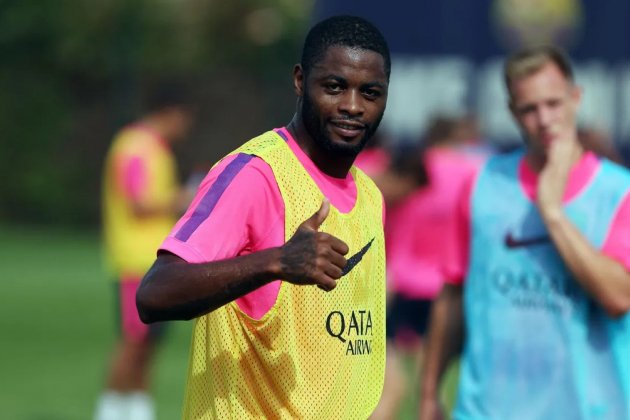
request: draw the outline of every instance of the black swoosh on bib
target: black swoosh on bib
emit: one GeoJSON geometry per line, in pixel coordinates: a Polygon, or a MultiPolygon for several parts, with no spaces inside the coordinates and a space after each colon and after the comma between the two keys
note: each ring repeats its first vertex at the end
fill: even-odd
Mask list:
{"type": "Polygon", "coordinates": [[[511,249],[530,246],[536,245],[540,245],[550,243],[550,236],[546,235],[524,238],[515,238],[511,232],[507,232],[505,236],[505,243],[506,247],[511,249]]]}
{"type": "Polygon", "coordinates": [[[348,259],[346,264],[342,271],[342,277],[349,273],[362,259],[367,252],[370,248],[374,239],[373,237],[362,249],[348,259]]]}

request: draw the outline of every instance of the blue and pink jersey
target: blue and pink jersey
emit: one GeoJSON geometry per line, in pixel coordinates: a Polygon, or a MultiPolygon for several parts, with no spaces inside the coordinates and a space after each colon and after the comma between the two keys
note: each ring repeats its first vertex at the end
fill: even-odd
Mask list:
{"type": "MultiPolygon", "coordinates": [[[[611,419],[630,418],[630,316],[612,319],[582,288],[569,271],[552,243],[535,204],[536,176],[525,163],[522,151],[492,158],[479,173],[463,204],[459,234],[460,247],[452,273],[459,284],[465,273],[464,303],[467,337],[461,364],[458,400],[454,415],[455,419],[502,418],[527,419],[558,418],[611,419]]],[[[568,218],[593,246],[628,266],[630,227],[630,174],[625,169],[587,153],[571,171],[564,198],[564,209],[568,218]]]]}
{"type": "MultiPolygon", "coordinates": [[[[261,159],[245,154],[227,156],[215,166],[204,179],[190,207],[163,243],[160,249],[168,251],[191,263],[201,263],[225,259],[283,245],[285,233],[284,229],[285,211],[282,197],[271,168],[261,159]]],[[[350,173],[344,178],[334,178],[322,172],[303,151],[285,128],[275,130],[287,141],[289,146],[323,193],[340,212],[347,213],[352,209],[357,197],[356,185],[350,173]]],[[[236,300],[241,310],[254,319],[260,319],[275,304],[281,281],[275,281],[264,286],[236,300]]]]}
{"type": "MultiPolygon", "coordinates": [[[[470,204],[475,180],[473,176],[467,182],[457,204],[455,223],[449,233],[452,237],[451,242],[455,245],[444,261],[444,270],[449,283],[462,284],[466,275],[469,258],[470,224],[470,204]]],[[[628,231],[630,224],[630,197],[626,197],[621,204],[612,221],[602,248],[602,252],[617,260],[630,270],[630,235],[628,231]]],[[[567,203],[576,197],[589,183],[600,168],[601,162],[599,158],[591,152],[587,152],[571,171],[566,188],[563,201],[567,203]]],[[[519,185],[527,199],[533,203],[536,195],[537,176],[524,159],[519,162],[518,169],[519,185]]]]}

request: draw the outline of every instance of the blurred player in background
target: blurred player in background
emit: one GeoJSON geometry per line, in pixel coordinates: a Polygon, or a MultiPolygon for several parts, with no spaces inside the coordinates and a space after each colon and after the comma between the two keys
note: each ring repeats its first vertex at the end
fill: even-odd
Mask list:
{"type": "Polygon", "coordinates": [[[111,358],[104,391],[97,401],[95,420],[149,420],[155,418],[153,402],[148,392],[150,367],[155,345],[162,325],[147,326],[140,321],[135,304],[135,294],[142,278],[154,260],[156,248],[170,230],[178,215],[182,214],[194,194],[196,185],[183,188],[178,185],[176,162],[171,149],[172,145],[185,139],[192,122],[191,106],[187,94],[179,83],[166,82],[151,91],[148,96],[145,115],[116,134],[106,158],[104,171],[102,208],[105,249],[108,265],[116,279],[116,294],[120,334],[111,358]]]}
{"type": "Polygon", "coordinates": [[[142,319],[147,322],[195,318],[184,410],[184,419],[310,418],[319,419],[367,418],[376,406],[382,389],[385,359],[385,267],[382,195],[372,181],[353,165],[355,158],[379,126],[386,105],[391,64],[388,47],[380,31],[362,18],[338,15],[318,23],[307,34],[300,64],[294,65],[293,81],[297,99],[297,111],[287,126],[271,130],[251,140],[216,164],[204,180],[190,208],[174,227],[162,245],[156,261],[143,280],[136,297],[142,319]]]}
{"type": "Polygon", "coordinates": [[[624,168],[585,150],[578,139],[577,114],[582,91],[575,85],[571,66],[565,55],[553,47],[536,47],[513,55],[505,63],[505,77],[510,109],[525,139],[526,148],[489,159],[462,196],[457,229],[453,230],[457,246],[448,267],[449,277],[433,307],[422,389],[421,418],[427,420],[443,418],[439,396],[440,382],[450,360],[463,348],[458,392],[454,418],[519,419],[630,419],[630,326],[627,314],[630,306],[630,173],[624,168]]]}
{"type": "Polygon", "coordinates": [[[465,183],[474,173],[484,159],[483,150],[478,141],[479,135],[469,117],[461,118],[444,116],[435,118],[430,125],[419,147],[406,147],[396,153],[388,170],[383,173],[376,173],[374,179],[382,191],[388,205],[385,229],[387,248],[388,300],[387,330],[388,346],[385,385],[380,403],[372,418],[377,419],[396,418],[402,401],[412,388],[410,384],[416,381],[422,355],[422,341],[426,332],[431,305],[441,288],[444,278],[441,265],[451,245],[446,234],[454,218],[457,200],[465,183]],[[408,366],[412,367],[411,375],[408,366]]]}

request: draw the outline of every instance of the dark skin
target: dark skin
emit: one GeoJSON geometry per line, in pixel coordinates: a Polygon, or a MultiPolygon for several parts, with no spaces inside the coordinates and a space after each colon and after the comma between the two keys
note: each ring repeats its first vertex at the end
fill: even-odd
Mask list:
{"type": "Polygon", "coordinates": [[[330,47],[323,59],[312,67],[307,76],[299,63],[294,68],[294,86],[298,99],[298,111],[291,122],[287,127],[302,149],[322,171],[334,177],[345,178],[357,155],[378,127],[384,111],[387,97],[388,79],[384,69],[383,57],[375,52],[344,47],[330,47]]]}
{"type": "MultiPolygon", "coordinates": [[[[137,305],[141,319],[147,323],[168,320],[191,319],[208,313],[266,284],[279,279],[298,285],[316,285],[324,291],[334,290],[346,264],[347,244],[338,238],[318,230],[328,215],[330,208],[329,202],[324,200],[319,210],[300,225],[295,233],[284,245],[224,260],[192,265],[169,252],[161,252],[143,279],[137,293],[137,305]]],[[[378,125],[385,108],[388,81],[382,56],[372,51],[335,46],[330,48],[306,76],[299,64],[294,67],[294,85],[298,100],[298,110],[288,127],[299,146],[323,172],[335,177],[346,177],[354,160],[354,149],[358,151],[378,125]]]]}

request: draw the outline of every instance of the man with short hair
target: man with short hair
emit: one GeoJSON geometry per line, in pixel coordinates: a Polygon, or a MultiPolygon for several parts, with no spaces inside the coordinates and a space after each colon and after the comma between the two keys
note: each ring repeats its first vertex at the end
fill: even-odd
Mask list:
{"type": "Polygon", "coordinates": [[[204,180],[192,205],[167,237],[137,293],[137,305],[144,322],[196,318],[194,329],[183,415],[185,419],[236,418],[367,418],[378,402],[383,382],[385,354],[385,267],[382,196],[370,179],[352,164],[356,156],[376,130],[385,110],[390,72],[389,50],[381,33],[370,23],[358,17],[336,16],[314,25],[306,37],[301,62],[293,68],[293,81],[298,100],[297,112],[289,124],[255,137],[217,163],[204,180]]]}
{"type": "Polygon", "coordinates": [[[525,138],[525,149],[491,158],[481,169],[462,200],[457,231],[460,247],[448,265],[450,284],[446,285],[434,306],[422,386],[421,417],[428,420],[442,417],[437,390],[449,360],[463,347],[457,403],[454,412],[454,419],[630,419],[630,327],[627,312],[630,307],[630,175],[626,169],[584,150],[579,142],[576,119],[582,91],[575,85],[570,63],[561,51],[551,47],[537,47],[512,55],[505,64],[505,78],[511,112],[525,138]]]}

